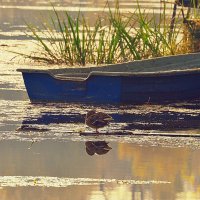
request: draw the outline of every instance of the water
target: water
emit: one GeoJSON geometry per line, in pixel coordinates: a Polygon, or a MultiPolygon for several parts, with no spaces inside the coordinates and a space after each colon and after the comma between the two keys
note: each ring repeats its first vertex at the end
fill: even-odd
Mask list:
{"type": "MultiPolygon", "coordinates": [[[[111,115],[114,119],[110,126],[100,130],[104,134],[99,136],[93,135],[93,131],[84,125],[84,118],[87,111],[95,107],[94,105],[74,104],[30,104],[24,85],[21,74],[16,72],[16,68],[36,68],[36,64],[18,57],[14,58],[14,54],[8,51],[30,52],[34,47],[32,43],[23,32],[25,30],[24,19],[34,21],[42,10],[42,15],[48,14],[49,3],[44,1],[0,1],[0,137],[0,196],[2,200],[51,199],[102,200],[106,199],[113,200],[138,200],[143,199],[147,200],[194,199],[200,199],[200,179],[199,166],[200,140],[198,136],[200,129],[199,102],[190,102],[179,104],[164,105],[126,106],[100,105],[96,108],[111,115]],[[109,146],[106,150],[102,148],[94,154],[94,145],[109,146]],[[158,136],[162,133],[166,136],[158,136]],[[181,137],[174,136],[183,134],[181,137]]],[[[78,8],[93,9],[86,13],[90,16],[103,6],[105,2],[93,1],[74,1],[70,3],[66,1],[55,1],[56,6],[62,5],[61,9],[67,8],[73,12],[78,8]]],[[[122,1],[124,8],[130,7],[135,3],[128,1],[122,1]]],[[[151,5],[159,7],[158,2],[154,1],[151,5]]],[[[48,66],[37,66],[42,69],[48,66]]],[[[144,4],[149,5],[145,0],[144,4]]]]}

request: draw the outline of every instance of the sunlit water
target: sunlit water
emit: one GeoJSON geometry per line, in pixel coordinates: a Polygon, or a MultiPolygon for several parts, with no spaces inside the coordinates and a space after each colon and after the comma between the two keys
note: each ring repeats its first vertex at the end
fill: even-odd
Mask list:
{"type": "MultiPolygon", "coordinates": [[[[30,104],[24,85],[21,74],[16,72],[16,68],[34,68],[35,64],[21,58],[15,58],[13,54],[6,51],[15,51],[30,52],[33,46],[30,40],[26,38],[23,32],[25,30],[24,19],[34,21],[40,12],[47,15],[49,3],[44,1],[0,1],[0,108],[0,198],[4,200],[49,199],[102,200],[107,199],[111,200],[154,199],[162,200],[179,199],[200,199],[200,173],[199,169],[200,161],[199,157],[200,149],[200,120],[199,111],[200,105],[198,101],[179,104],[163,105],[154,105],[148,104],[143,106],[125,105],[127,106],[70,104],[30,104]],[[114,119],[110,126],[99,130],[103,135],[93,135],[94,131],[84,125],[84,119],[86,112],[94,107],[110,114],[114,119]],[[106,145],[110,148],[95,152],[90,149],[94,144],[106,145]]],[[[71,2],[61,1],[54,4],[58,7],[62,5],[61,9],[76,9],[80,7],[86,9],[91,8],[89,16],[103,8],[105,1],[75,1],[71,2]]],[[[124,9],[134,7],[135,3],[131,1],[121,1],[124,9]]],[[[160,5],[157,1],[152,1],[151,3],[158,11],[160,5]]],[[[151,2],[142,1],[146,5],[150,6],[151,2]]],[[[38,66],[43,69],[48,66],[38,66]]]]}

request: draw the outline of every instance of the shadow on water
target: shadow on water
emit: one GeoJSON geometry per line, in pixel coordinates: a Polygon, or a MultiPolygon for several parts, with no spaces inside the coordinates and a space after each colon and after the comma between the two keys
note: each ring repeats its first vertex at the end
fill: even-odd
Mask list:
{"type": "MultiPolygon", "coordinates": [[[[49,125],[54,124],[65,124],[74,126],[75,125],[83,127],[85,122],[85,115],[87,111],[94,108],[101,111],[105,112],[109,114],[113,117],[114,121],[110,125],[109,132],[115,134],[129,134],[129,131],[139,130],[156,131],[176,131],[181,130],[200,129],[200,117],[199,113],[200,103],[198,102],[190,102],[182,104],[158,105],[152,105],[130,106],[104,106],[97,106],[97,107],[79,104],[78,105],[60,104],[34,104],[30,106],[32,107],[26,109],[28,116],[24,116],[24,121],[23,119],[22,126],[18,129],[27,131],[32,129],[36,130],[38,125],[44,125],[46,126],[44,130],[45,131],[49,130],[49,125]],[[28,114],[29,112],[36,113],[36,109],[38,114],[34,115],[28,114]],[[44,109],[46,106],[46,110],[44,109]]],[[[38,127],[38,131],[41,131],[38,127]]]]}

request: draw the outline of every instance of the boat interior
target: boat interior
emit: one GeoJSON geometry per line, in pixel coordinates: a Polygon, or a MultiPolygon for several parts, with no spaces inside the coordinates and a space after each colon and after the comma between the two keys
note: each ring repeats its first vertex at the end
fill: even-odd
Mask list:
{"type": "Polygon", "coordinates": [[[193,71],[200,72],[200,53],[192,53],[188,54],[178,55],[161,57],[149,59],[135,61],[123,63],[98,66],[71,67],[52,69],[45,70],[27,69],[17,69],[21,72],[40,73],[47,73],[57,79],[64,80],[79,80],[81,81],[86,79],[90,76],[96,74],[96,75],[123,76],[136,76],[140,75],[145,76],[155,76],[164,74],[167,75],[171,75],[175,73],[187,73],[193,71]]]}

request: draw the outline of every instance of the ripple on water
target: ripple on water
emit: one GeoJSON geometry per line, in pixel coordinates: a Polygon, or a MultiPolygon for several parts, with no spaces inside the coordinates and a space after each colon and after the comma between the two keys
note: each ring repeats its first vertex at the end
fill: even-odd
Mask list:
{"type": "Polygon", "coordinates": [[[0,176],[0,187],[25,187],[29,186],[46,187],[65,187],[77,185],[97,185],[101,184],[114,183],[120,185],[126,184],[134,185],[157,184],[167,184],[171,183],[166,181],[152,180],[143,181],[135,180],[125,180],[107,179],[103,179],[83,178],[67,178],[53,177],[29,176],[0,176]]]}

